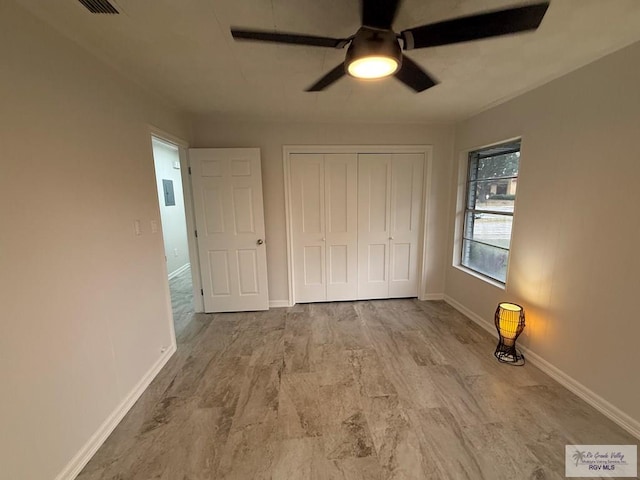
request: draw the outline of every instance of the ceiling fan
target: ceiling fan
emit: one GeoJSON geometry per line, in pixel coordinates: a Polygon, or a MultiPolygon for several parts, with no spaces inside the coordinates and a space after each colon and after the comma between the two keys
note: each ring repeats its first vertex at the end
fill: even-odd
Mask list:
{"type": "Polygon", "coordinates": [[[549,1],[462,17],[416,27],[396,33],[391,28],[401,0],[361,0],[361,12],[362,26],[355,34],[347,38],[336,38],[268,31],[231,28],[231,34],[235,40],[259,41],[342,49],[348,45],[345,61],[337,66],[305,91],[320,92],[346,74],[357,78],[372,79],[386,77],[392,75],[416,92],[421,92],[437,84],[437,80],[401,52],[400,39],[404,50],[445,45],[534,30],[540,25],[549,5],[549,1]]]}

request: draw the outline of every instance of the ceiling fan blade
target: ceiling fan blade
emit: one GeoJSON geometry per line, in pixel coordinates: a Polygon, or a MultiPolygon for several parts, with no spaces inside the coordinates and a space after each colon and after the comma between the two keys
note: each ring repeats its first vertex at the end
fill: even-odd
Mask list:
{"type": "Polygon", "coordinates": [[[362,24],[365,26],[383,29],[391,29],[400,3],[400,0],[361,0],[362,12],[362,24]]]}
{"type": "Polygon", "coordinates": [[[308,92],[316,92],[321,91],[338,80],[345,75],[345,68],[344,63],[341,63],[324,76],[313,85],[305,90],[308,92]]]}
{"type": "Polygon", "coordinates": [[[463,17],[413,28],[401,32],[405,50],[437,46],[481,39],[531,30],[535,30],[540,24],[549,6],[549,2],[541,3],[463,17]]]}
{"type": "Polygon", "coordinates": [[[395,77],[416,92],[421,92],[438,84],[438,82],[413,61],[407,57],[403,55],[401,68],[395,73],[395,77]]]}
{"type": "Polygon", "coordinates": [[[343,39],[288,33],[254,30],[244,30],[231,28],[231,34],[235,40],[240,40],[257,41],[301,45],[336,48],[342,48],[348,44],[351,39],[343,39]]]}

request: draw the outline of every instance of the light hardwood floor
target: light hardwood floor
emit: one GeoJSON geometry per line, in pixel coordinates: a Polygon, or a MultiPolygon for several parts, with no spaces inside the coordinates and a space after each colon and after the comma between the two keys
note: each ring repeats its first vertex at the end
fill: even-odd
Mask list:
{"type": "Polygon", "coordinates": [[[565,444],[634,444],[638,441],[530,364],[519,368],[499,364],[493,357],[495,342],[489,335],[445,303],[410,300],[391,300],[298,305],[292,308],[255,313],[196,315],[180,333],[178,351],[79,476],[79,480],[322,479],[563,479],[565,444]]]}

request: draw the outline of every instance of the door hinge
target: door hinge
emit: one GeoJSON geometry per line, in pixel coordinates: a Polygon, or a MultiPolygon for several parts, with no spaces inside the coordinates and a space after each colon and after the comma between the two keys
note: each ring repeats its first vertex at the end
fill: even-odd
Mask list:
{"type": "Polygon", "coordinates": [[[191,175],[192,173],[191,167],[189,165],[188,170],[188,174],[191,175]]]}
{"type": "Polygon", "coordinates": [[[197,230],[193,231],[195,232],[195,237],[198,238],[198,234],[197,230]]]}
{"type": "Polygon", "coordinates": [[[203,289],[200,289],[201,292],[201,296],[203,296],[203,289]]]}

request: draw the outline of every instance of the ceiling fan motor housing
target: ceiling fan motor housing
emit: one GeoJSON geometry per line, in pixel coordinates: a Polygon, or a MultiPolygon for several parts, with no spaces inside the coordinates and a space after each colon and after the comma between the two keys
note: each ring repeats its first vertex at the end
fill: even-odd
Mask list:
{"type": "Polygon", "coordinates": [[[397,63],[399,69],[402,63],[402,52],[396,34],[392,31],[373,28],[363,26],[358,31],[352,41],[347,51],[344,64],[346,72],[350,75],[348,67],[353,61],[367,57],[384,57],[394,59],[397,63]]]}

